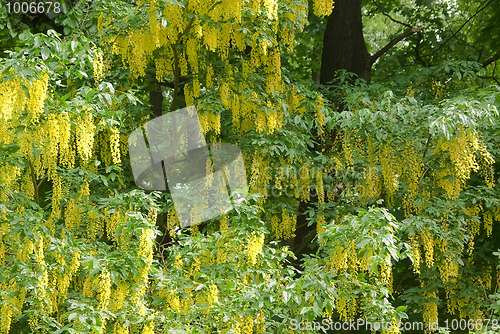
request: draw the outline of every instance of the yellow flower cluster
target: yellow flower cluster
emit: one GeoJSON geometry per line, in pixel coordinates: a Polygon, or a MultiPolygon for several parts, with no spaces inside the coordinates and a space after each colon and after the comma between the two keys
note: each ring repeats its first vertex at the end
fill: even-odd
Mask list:
{"type": "Polygon", "coordinates": [[[118,128],[111,128],[110,143],[111,154],[113,163],[117,165],[121,163],[120,150],[120,132],[118,128]]]}
{"type": "MultiPolygon", "coordinates": [[[[9,225],[8,223],[0,223],[0,265],[4,265],[5,263],[5,254],[7,250],[8,247],[6,243],[2,241],[3,235],[7,234],[9,231],[10,230],[9,225]]],[[[5,213],[5,211],[1,212],[4,213],[5,213]]]]}
{"type": "Polygon", "coordinates": [[[24,109],[26,102],[26,95],[22,88],[20,77],[17,77],[11,80],[0,82],[0,142],[11,142],[12,137],[12,133],[9,129],[10,121],[16,118],[18,110],[24,109]]]}
{"type": "Polygon", "coordinates": [[[451,282],[449,281],[458,276],[459,266],[458,262],[454,261],[451,257],[452,256],[447,255],[445,258],[444,263],[440,264],[438,264],[438,268],[440,272],[441,276],[441,281],[444,283],[451,282]]]}
{"type": "Polygon", "coordinates": [[[353,319],[356,314],[357,306],[357,302],[355,298],[350,298],[349,300],[345,297],[347,296],[341,296],[337,301],[336,306],[340,316],[341,321],[348,321],[353,319]]]}
{"type": "Polygon", "coordinates": [[[324,105],[323,97],[319,94],[317,95],[316,104],[316,110],[315,115],[316,121],[317,123],[320,128],[324,125],[324,122],[326,118],[326,116],[323,111],[324,105]]]}
{"type": "Polygon", "coordinates": [[[281,223],[278,217],[274,216],[271,219],[272,227],[273,231],[278,239],[286,240],[290,238],[295,236],[294,234],[296,227],[296,219],[297,219],[296,215],[289,214],[284,207],[282,210],[282,215],[281,223]]]}
{"type": "Polygon", "coordinates": [[[176,267],[180,269],[182,269],[183,265],[183,262],[180,254],[177,254],[175,258],[174,265],[176,267]]]}
{"type": "Polygon", "coordinates": [[[392,292],[392,278],[393,280],[392,273],[392,266],[385,261],[382,261],[380,265],[380,282],[385,283],[386,283],[390,291],[392,292]]]}
{"type": "Polygon", "coordinates": [[[423,172],[423,168],[422,155],[417,151],[412,143],[407,142],[403,155],[403,161],[407,168],[405,172],[405,179],[408,183],[408,192],[409,198],[413,198],[417,196],[418,192],[419,185],[419,181],[421,177],[423,172]]]}
{"type": "Polygon", "coordinates": [[[170,236],[173,239],[177,236],[176,231],[179,227],[179,223],[178,218],[174,209],[170,209],[168,212],[167,217],[167,229],[170,236]]]}
{"type": "Polygon", "coordinates": [[[97,87],[103,79],[104,77],[104,66],[103,57],[102,53],[97,51],[94,55],[93,62],[93,70],[94,80],[97,87]]]}
{"type": "Polygon", "coordinates": [[[37,122],[39,116],[44,110],[44,101],[46,100],[48,91],[48,82],[49,78],[47,74],[43,74],[39,80],[35,80],[30,84],[28,89],[30,97],[27,101],[27,108],[29,117],[28,120],[28,124],[33,124],[37,122]]]}
{"type": "Polygon", "coordinates": [[[413,254],[413,272],[416,274],[420,274],[420,269],[421,257],[420,246],[418,241],[415,235],[411,236],[410,235],[410,240],[411,250],[413,254]]]}
{"type": "Polygon", "coordinates": [[[300,199],[303,201],[309,201],[310,184],[310,180],[309,165],[305,162],[300,169],[300,176],[298,184],[298,186],[295,190],[295,198],[300,199]]]}
{"type": "Polygon", "coordinates": [[[107,309],[110,302],[111,294],[111,277],[109,271],[106,269],[104,269],[99,276],[99,280],[98,295],[97,297],[99,301],[99,308],[102,309],[107,309]]]}
{"type": "Polygon", "coordinates": [[[317,16],[323,17],[324,16],[328,16],[332,13],[334,4],[334,0],[314,0],[313,3],[313,13],[317,16]]]}
{"type": "Polygon", "coordinates": [[[242,334],[253,334],[254,332],[254,323],[253,316],[251,315],[245,315],[241,317],[237,317],[239,333],[242,334]]]}
{"type": "Polygon", "coordinates": [[[428,268],[432,267],[434,263],[434,239],[433,237],[427,228],[424,228],[420,235],[422,239],[424,248],[425,256],[425,261],[428,268]]]}
{"type": "Polygon", "coordinates": [[[394,151],[390,145],[385,145],[380,153],[380,160],[382,169],[382,173],[384,185],[386,191],[389,204],[393,202],[395,192],[398,188],[399,184],[398,175],[401,175],[398,164],[395,163],[396,159],[394,151]]]}
{"type": "Polygon", "coordinates": [[[0,180],[3,186],[0,190],[0,201],[7,201],[8,199],[9,189],[13,189],[17,180],[20,175],[20,168],[16,166],[7,163],[3,165],[5,166],[0,166],[0,180]]]}
{"type": "Polygon", "coordinates": [[[209,288],[208,301],[210,307],[211,307],[215,304],[218,303],[218,290],[217,286],[212,284],[209,288]]]}
{"type": "Polygon", "coordinates": [[[267,130],[268,134],[271,134],[282,127],[283,123],[283,112],[275,109],[270,100],[269,102],[268,100],[267,105],[268,109],[273,111],[266,115],[267,119],[267,130]]]}
{"type": "MultiPolygon", "coordinates": [[[[426,302],[428,303],[423,303],[422,307],[423,309],[423,322],[427,324],[432,323],[436,323],[438,320],[438,311],[437,304],[434,302],[426,302]]],[[[432,298],[437,298],[435,292],[429,293],[431,292],[426,292],[424,296],[432,298]]]]}
{"type": "Polygon", "coordinates": [[[345,242],[342,245],[337,242],[335,245],[335,250],[334,254],[330,257],[330,268],[337,271],[342,272],[348,270],[357,271],[360,269],[367,269],[367,262],[364,263],[359,261],[358,256],[358,252],[354,242],[357,240],[350,240],[352,241],[345,242]]]}
{"type": "Polygon", "coordinates": [[[79,227],[81,218],[80,215],[81,210],[77,207],[77,203],[76,202],[73,198],[69,200],[65,210],[65,224],[66,228],[70,231],[74,231],[79,227]]]}
{"type": "Polygon", "coordinates": [[[114,235],[117,230],[122,219],[122,216],[119,210],[112,213],[108,213],[106,210],[105,217],[106,225],[107,237],[111,240],[115,239],[114,235]]]}
{"type": "MultiPolygon", "coordinates": [[[[58,291],[59,299],[61,302],[67,299],[67,292],[69,288],[71,280],[77,271],[80,266],[80,254],[77,248],[76,250],[75,248],[71,262],[69,267],[63,277],[59,272],[58,276],[59,278],[57,281],[57,287],[54,291],[58,291]]],[[[61,264],[64,268],[65,263],[61,264]]],[[[55,279],[53,283],[56,283],[55,279]]]]}
{"type": "Polygon", "coordinates": [[[323,183],[323,172],[321,169],[315,172],[316,178],[316,190],[318,198],[318,203],[320,203],[320,204],[324,203],[325,195],[323,183]]]}
{"type": "Polygon", "coordinates": [[[143,281],[142,283],[146,285],[148,282],[148,272],[153,260],[153,247],[154,243],[153,230],[151,229],[145,229],[140,238],[138,253],[138,257],[146,261],[145,267],[140,268],[140,276],[143,281]]]}
{"type": "Polygon", "coordinates": [[[86,233],[87,237],[91,239],[99,238],[103,236],[104,232],[104,225],[105,225],[103,220],[99,215],[97,210],[96,209],[92,209],[88,211],[87,212],[87,217],[89,218],[89,222],[87,226],[86,233]]]}
{"type": "Polygon", "coordinates": [[[247,246],[247,254],[250,264],[255,265],[257,262],[257,256],[261,253],[264,242],[264,234],[262,234],[258,236],[254,234],[250,239],[247,246]]]}
{"type": "Polygon", "coordinates": [[[55,176],[57,165],[57,159],[59,139],[59,124],[58,120],[57,115],[53,113],[49,115],[48,120],[45,125],[45,130],[47,134],[47,145],[44,151],[43,160],[43,165],[46,166],[48,179],[51,180],[55,176]]]}
{"type": "Polygon", "coordinates": [[[493,220],[493,216],[491,211],[489,210],[485,211],[483,211],[483,219],[484,227],[487,233],[487,237],[490,237],[492,233],[493,220]]]}
{"type": "Polygon", "coordinates": [[[76,130],[76,137],[77,149],[80,156],[82,160],[82,164],[86,164],[92,156],[92,151],[94,143],[94,139],[95,127],[93,119],[93,115],[90,113],[86,113],[78,117],[78,122],[76,130]]]}
{"type": "Polygon", "coordinates": [[[398,321],[393,316],[392,321],[392,325],[389,327],[387,324],[386,326],[390,328],[388,329],[384,329],[382,332],[382,334],[396,334],[400,333],[399,328],[398,321]]]}
{"type": "Polygon", "coordinates": [[[151,321],[143,327],[142,334],[154,334],[154,323],[151,321]]]}
{"type": "Polygon", "coordinates": [[[488,151],[483,141],[477,139],[478,143],[477,144],[477,150],[479,153],[479,158],[477,162],[480,167],[479,174],[484,178],[487,185],[491,190],[494,186],[494,176],[493,163],[495,162],[492,156],[488,151]]]}
{"type": "Polygon", "coordinates": [[[268,179],[265,174],[266,174],[266,168],[268,164],[267,160],[265,160],[263,155],[259,154],[257,150],[253,156],[251,165],[250,170],[251,170],[249,187],[251,193],[261,193],[267,196],[267,189],[266,185],[268,184],[268,179]]]}
{"type": "Polygon", "coordinates": [[[276,20],[278,17],[278,1],[276,0],[263,0],[263,4],[265,8],[267,15],[268,19],[271,20],[276,20]]]}
{"type": "Polygon", "coordinates": [[[22,314],[22,308],[25,300],[26,292],[26,288],[20,288],[14,280],[10,283],[0,283],[0,290],[5,293],[0,300],[2,303],[2,307],[0,307],[0,333],[4,334],[12,333],[11,329],[12,319],[22,314]],[[18,292],[11,294],[9,292],[18,292]]]}
{"type": "Polygon", "coordinates": [[[439,141],[433,154],[441,152],[445,153],[445,157],[448,155],[453,165],[446,165],[444,161],[441,162],[442,171],[437,174],[439,180],[438,185],[447,192],[447,196],[451,199],[457,199],[466,182],[470,177],[472,171],[479,171],[485,179],[487,184],[491,189],[493,186],[493,179],[491,170],[491,166],[494,161],[482,141],[478,138],[476,133],[471,131],[468,132],[463,129],[459,129],[458,134],[448,141],[443,139],[439,141]],[[479,152],[479,162],[476,158],[475,152],[479,152]],[[450,176],[454,178],[454,182],[450,182],[450,176]]]}
{"type": "Polygon", "coordinates": [[[123,282],[118,282],[118,284],[116,288],[112,290],[112,292],[109,310],[112,312],[116,312],[120,310],[124,305],[124,302],[129,292],[129,286],[123,282]]]}
{"type": "Polygon", "coordinates": [[[267,73],[266,80],[266,91],[268,94],[273,92],[280,93],[282,92],[281,67],[281,58],[280,54],[278,50],[271,52],[269,52],[267,56],[263,56],[262,60],[265,66],[265,72],[267,73]]]}
{"type": "Polygon", "coordinates": [[[13,312],[13,308],[5,301],[3,301],[4,303],[0,309],[0,315],[1,313],[0,320],[0,333],[4,334],[5,333],[9,333],[12,319],[13,312]]]}
{"type": "Polygon", "coordinates": [[[210,131],[213,130],[215,134],[219,135],[221,130],[221,120],[220,115],[216,115],[211,113],[206,113],[202,114],[199,114],[199,120],[204,133],[206,134],[210,131]]]}
{"type": "Polygon", "coordinates": [[[360,194],[362,198],[377,198],[381,194],[382,188],[382,181],[379,175],[376,167],[370,167],[365,170],[364,176],[365,186],[364,193],[360,194]]]}
{"type": "Polygon", "coordinates": [[[487,270],[485,274],[483,276],[481,280],[480,278],[481,283],[483,283],[486,289],[491,289],[492,285],[493,278],[492,275],[492,269],[491,265],[488,265],[486,269],[487,270]]]}
{"type": "Polygon", "coordinates": [[[227,230],[229,226],[228,225],[228,220],[226,215],[224,214],[223,213],[222,217],[219,222],[219,230],[221,231],[225,231],[227,230]]]}
{"type": "Polygon", "coordinates": [[[118,321],[116,321],[114,326],[113,329],[113,334],[130,334],[129,327],[126,327],[123,325],[118,321]]]}
{"type": "Polygon", "coordinates": [[[92,276],[88,276],[83,283],[82,294],[85,297],[93,298],[94,296],[93,283],[94,285],[94,279],[92,276]]]}
{"type": "Polygon", "coordinates": [[[57,132],[59,136],[59,162],[61,166],[68,168],[73,168],[75,160],[75,155],[74,150],[71,144],[71,137],[72,139],[71,130],[71,124],[69,116],[67,112],[59,113],[58,120],[58,130],[57,132]]]}
{"type": "MultiPolygon", "coordinates": [[[[480,224],[477,222],[471,219],[467,219],[467,224],[472,240],[474,236],[479,235],[480,229],[480,224]]],[[[466,208],[465,213],[474,216],[478,217],[483,208],[481,204],[476,204],[476,205],[466,208]]]]}
{"type": "Polygon", "coordinates": [[[318,234],[321,233],[323,233],[325,231],[325,227],[326,223],[324,215],[318,215],[316,223],[316,230],[318,234]]]}

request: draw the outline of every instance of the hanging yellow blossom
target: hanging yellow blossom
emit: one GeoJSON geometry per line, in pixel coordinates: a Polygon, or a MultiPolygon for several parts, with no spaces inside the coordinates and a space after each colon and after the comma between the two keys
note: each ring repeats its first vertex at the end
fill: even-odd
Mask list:
{"type": "Polygon", "coordinates": [[[99,285],[98,292],[99,308],[102,309],[107,309],[108,306],[110,301],[111,293],[111,281],[110,274],[107,269],[104,269],[101,273],[99,277],[99,285]]]}
{"type": "Polygon", "coordinates": [[[93,62],[93,70],[94,80],[97,87],[104,77],[104,66],[102,53],[98,51],[99,52],[95,52],[93,62]]]}
{"type": "Polygon", "coordinates": [[[94,142],[95,124],[94,126],[93,117],[91,113],[86,113],[78,118],[78,125],[76,129],[77,148],[83,164],[85,164],[89,161],[92,156],[92,150],[94,142]]]}
{"type": "Polygon", "coordinates": [[[264,242],[264,234],[259,235],[261,236],[254,235],[253,234],[248,243],[247,250],[247,254],[249,261],[254,266],[257,262],[257,255],[261,253],[263,244],[264,242]]]}

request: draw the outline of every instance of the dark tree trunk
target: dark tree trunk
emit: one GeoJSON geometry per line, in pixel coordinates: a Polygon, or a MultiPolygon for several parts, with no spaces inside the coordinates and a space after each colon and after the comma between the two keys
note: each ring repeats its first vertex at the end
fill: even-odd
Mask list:
{"type": "MultiPolygon", "coordinates": [[[[149,96],[149,101],[151,105],[151,109],[154,119],[163,115],[163,96],[162,87],[156,80],[156,73],[153,71],[151,75],[151,82],[149,96]]],[[[157,215],[156,224],[159,230],[164,234],[156,238],[156,241],[159,247],[158,251],[161,252],[163,251],[162,246],[172,241],[166,227],[166,221],[167,217],[166,213],[161,213],[157,215]]]]}
{"type": "MultiPolygon", "coordinates": [[[[366,46],[363,34],[362,23],[361,6],[362,0],[336,0],[332,14],[329,16],[324,34],[323,43],[322,59],[320,75],[320,83],[325,84],[334,81],[336,71],[343,69],[349,72],[352,72],[364,79],[369,83],[372,62],[366,46]]],[[[299,215],[297,219],[297,228],[294,240],[287,242],[293,246],[293,250],[297,258],[297,262],[294,263],[296,267],[300,267],[300,263],[304,255],[316,251],[309,248],[308,245],[316,234],[316,224],[307,227],[307,217],[305,213],[309,208],[317,203],[317,197],[313,197],[309,202],[301,202],[299,206],[299,215]]],[[[343,107],[340,101],[332,101],[337,107],[337,111],[342,111],[343,107]]],[[[333,141],[337,135],[335,129],[330,135],[333,141]]],[[[315,149],[320,150],[319,144],[315,149]]]]}
{"type": "Polygon", "coordinates": [[[320,83],[327,84],[335,79],[335,72],[342,69],[355,73],[361,78],[365,79],[369,84],[371,67],[370,56],[367,50],[363,34],[362,25],[361,4],[363,0],[336,0],[332,14],[329,16],[323,39],[323,50],[322,55],[320,83]]]}
{"type": "Polygon", "coordinates": [[[152,74],[152,80],[153,84],[151,85],[152,87],[149,98],[151,106],[151,107],[154,117],[159,117],[163,115],[163,110],[162,106],[163,100],[162,88],[156,81],[156,75],[154,71],[152,74]]]}

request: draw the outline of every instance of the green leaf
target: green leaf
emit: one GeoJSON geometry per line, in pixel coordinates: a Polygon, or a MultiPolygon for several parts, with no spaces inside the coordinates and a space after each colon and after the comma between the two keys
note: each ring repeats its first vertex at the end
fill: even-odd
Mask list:
{"type": "Polygon", "coordinates": [[[49,58],[50,56],[50,50],[46,47],[42,47],[40,51],[42,56],[42,59],[45,60],[49,58]]]}
{"type": "Polygon", "coordinates": [[[77,317],[78,317],[78,314],[76,313],[71,313],[68,317],[68,322],[70,322],[77,317]]]}

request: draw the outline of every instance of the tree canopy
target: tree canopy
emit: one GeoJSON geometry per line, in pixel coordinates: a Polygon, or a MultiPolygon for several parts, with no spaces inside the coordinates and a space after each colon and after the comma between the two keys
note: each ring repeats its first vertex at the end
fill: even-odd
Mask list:
{"type": "MultiPolygon", "coordinates": [[[[426,0],[247,0],[198,1],[146,0],[43,1],[4,1],[0,11],[0,333],[354,333],[432,333],[495,333],[499,328],[500,295],[498,291],[500,255],[499,139],[500,76],[497,72],[500,55],[500,1],[426,0]],[[195,220],[206,208],[194,197],[189,207],[196,223],[183,227],[178,217],[172,192],[143,189],[137,185],[129,152],[130,134],[151,120],[194,105],[206,142],[236,145],[241,150],[248,183],[246,199],[232,201],[232,209],[206,221],[195,220]]],[[[201,174],[209,176],[214,169],[210,157],[201,174]]],[[[192,165],[194,157],[190,153],[179,156],[192,165]]],[[[207,177],[205,187],[212,186],[213,178],[207,177]]]]}

